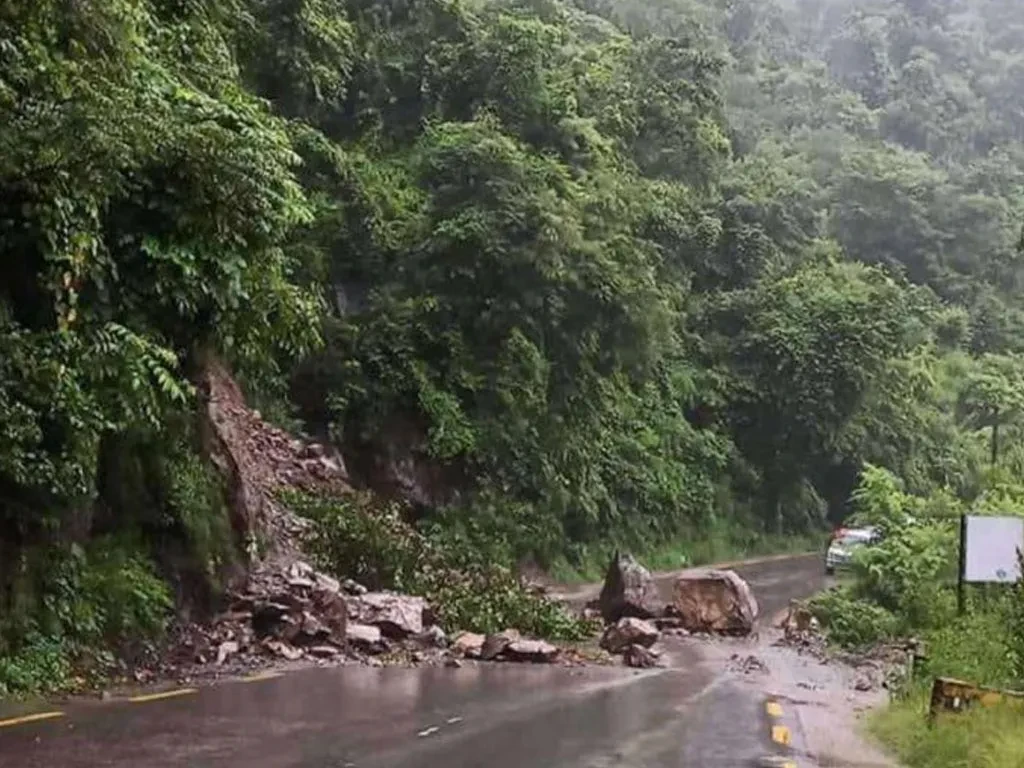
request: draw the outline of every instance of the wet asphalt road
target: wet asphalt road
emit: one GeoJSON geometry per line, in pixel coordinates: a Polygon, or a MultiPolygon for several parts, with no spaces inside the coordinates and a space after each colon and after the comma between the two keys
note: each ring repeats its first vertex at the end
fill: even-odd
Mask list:
{"type": "MultiPolygon", "coordinates": [[[[731,768],[763,765],[777,751],[768,736],[764,703],[769,693],[738,682],[709,660],[699,640],[686,640],[667,645],[671,668],[641,672],[618,668],[576,668],[483,664],[454,669],[341,668],[310,669],[267,680],[218,684],[185,696],[142,703],[118,702],[78,703],[63,708],[66,717],[0,729],[0,766],[7,768],[160,768],[167,766],[198,768],[520,768],[526,767],[731,768]]],[[[814,556],[735,568],[749,581],[761,605],[763,619],[773,619],[794,598],[806,596],[824,585],[821,557],[814,556]]]]}

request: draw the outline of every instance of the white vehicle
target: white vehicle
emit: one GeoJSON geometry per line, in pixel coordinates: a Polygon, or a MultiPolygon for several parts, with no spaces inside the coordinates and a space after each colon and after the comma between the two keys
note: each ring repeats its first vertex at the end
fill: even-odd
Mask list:
{"type": "Polygon", "coordinates": [[[851,561],[854,551],[860,547],[872,544],[878,541],[880,535],[877,528],[871,526],[860,528],[840,528],[834,532],[826,551],[825,570],[827,575],[833,575],[837,569],[847,567],[851,561]]]}

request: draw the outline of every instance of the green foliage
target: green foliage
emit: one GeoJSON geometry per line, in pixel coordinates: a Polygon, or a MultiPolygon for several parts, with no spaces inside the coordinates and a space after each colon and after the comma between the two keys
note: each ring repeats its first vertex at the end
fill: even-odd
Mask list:
{"type": "Polygon", "coordinates": [[[110,672],[114,663],[113,648],[123,657],[145,651],[164,632],[173,604],[169,588],[156,574],[153,564],[134,547],[112,539],[93,540],[87,550],[74,545],[66,550],[54,550],[30,563],[34,573],[17,587],[35,592],[36,600],[27,609],[10,613],[0,624],[0,692],[16,693],[60,691],[83,684],[82,674],[95,680],[110,672]]]}
{"type": "Polygon", "coordinates": [[[830,641],[847,648],[861,648],[892,637],[897,632],[898,620],[890,611],[883,607],[853,596],[849,590],[841,588],[834,588],[816,596],[809,602],[809,608],[826,630],[830,641]]]}
{"type": "Polygon", "coordinates": [[[289,497],[288,504],[314,521],[308,544],[321,567],[364,584],[373,589],[395,589],[426,597],[442,626],[449,631],[466,630],[488,633],[511,627],[539,636],[570,640],[588,636],[590,628],[566,613],[559,605],[528,593],[512,573],[499,563],[486,559],[486,555],[449,536],[441,540],[437,535],[426,535],[403,521],[396,506],[382,506],[373,498],[362,494],[340,498],[289,497]]]}
{"type": "Polygon", "coordinates": [[[1021,737],[1024,720],[1019,711],[1007,708],[980,708],[965,714],[943,718],[936,726],[930,727],[927,722],[928,693],[923,691],[874,715],[871,721],[871,731],[909,768],[959,768],[964,765],[973,768],[1002,768],[1024,764],[1024,741],[1021,737]]]}
{"type": "MultiPolygon", "coordinates": [[[[0,244],[7,258],[0,293],[0,550],[89,539],[102,531],[181,538],[209,574],[231,559],[221,491],[194,451],[187,415],[198,401],[190,380],[206,354],[225,356],[255,399],[291,420],[287,391],[310,432],[329,434],[343,447],[357,482],[409,495],[437,548],[468,549],[504,565],[525,558],[580,567],[610,544],[650,550],[748,525],[755,540],[813,532],[855,510],[886,528],[887,541],[859,562],[855,599],[873,601],[906,624],[936,625],[947,612],[942,567],[956,510],[1009,503],[1006,479],[1024,471],[1020,228],[1024,197],[1024,106],[1019,86],[1024,28],[1013,2],[618,0],[459,2],[451,0],[99,0],[71,3],[7,3],[0,12],[0,244]]],[[[402,562],[387,578],[419,568],[402,562]]],[[[368,529],[350,539],[376,541],[368,529]]]]}

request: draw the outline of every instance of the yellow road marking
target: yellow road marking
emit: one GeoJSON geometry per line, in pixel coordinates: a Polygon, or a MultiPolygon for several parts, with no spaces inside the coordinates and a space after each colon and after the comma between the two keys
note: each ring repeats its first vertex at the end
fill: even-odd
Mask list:
{"type": "Polygon", "coordinates": [[[779,718],[783,716],[783,711],[781,705],[773,700],[766,703],[766,711],[769,716],[775,718],[779,718]]]}
{"type": "Polygon", "coordinates": [[[240,682],[256,682],[274,679],[284,676],[279,672],[271,672],[267,672],[259,673],[242,678],[240,682]]]}
{"type": "Polygon", "coordinates": [[[789,727],[782,725],[773,725],[771,733],[771,737],[773,741],[781,745],[788,746],[791,744],[791,733],[789,727]]]}
{"type": "Polygon", "coordinates": [[[185,688],[164,692],[128,698],[128,701],[132,703],[142,703],[192,694],[199,692],[194,688],[185,688]]]}
{"type": "Polygon", "coordinates": [[[14,726],[38,721],[63,717],[65,713],[58,711],[53,711],[28,715],[2,720],[0,720],[0,728],[14,726]]]}

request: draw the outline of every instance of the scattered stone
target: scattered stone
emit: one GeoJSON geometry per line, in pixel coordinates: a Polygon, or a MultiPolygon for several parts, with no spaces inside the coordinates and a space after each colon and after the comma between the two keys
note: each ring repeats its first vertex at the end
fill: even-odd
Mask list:
{"type": "Polygon", "coordinates": [[[272,654],[278,657],[291,661],[295,661],[303,657],[304,653],[301,649],[296,648],[287,643],[277,640],[271,639],[267,639],[260,645],[272,654]]]}
{"type": "Polygon", "coordinates": [[[239,643],[235,641],[225,641],[220,644],[217,651],[216,662],[217,665],[223,665],[227,659],[239,652],[239,643]]]}
{"type": "Polygon", "coordinates": [[[624,617],[630,616],[645,619],[652,618],[657,612],[657,591],[652,575],[632,555],[616,552],[609,565],[599,599],[600,612],[606,623],[613,623],[624,617]]]}
{"type": "Polygon", "coordinates": [[[441,649],[446,648],[448,644],[447,637],[443,629],[436,625],[432,625],[415,638],[416,642],[426,648],[437,648],[441,649]]]}
{"type": "Polygon", "coordinates": [[[467,632],[463,632],[456,637],[452,645],[452,650],[469,658],[475,658],[480,656],[486,639],[483,635],[467,632]]]}
{"type": "Polygon", "coordinates": [[[318,643],[329,639],[331,635],[330,629],[313,614],[305,611],[302,615],[301,627],[297,637],[301,644],[305,644],[318,643]]]}
{"type": "Polygon", "coordinates": [[[660,630],[663,631],[683,629],[683,621],[681,617],[675,616],[662,616],[654,619],[655,626],[660,630]]]}
{"type": "Polygon", "coordinates": [[[587,606],[581,612],[581,618],[585,621],[594,621],[602,618],[601,612],[599,608],[587,606]]]}
{"type": "Polygon", "coordinates": [[[872,690],[874,686],[870,680],[864,677],[861,677],[855,682],[854,689],[860,692],[866,692],[872,690]]]}
{"type": "Polygon", "coordinates": [[[326,574],[318,572],[313,575],[317,586],[326,591],[335,594],[339,594],[341,591],[341,585],[338,580],[326,574]]]}
{"type": "Polygon", "coordinates": [[[308,653],[312,656],[318,658],[334,658],[343,652],[337,647],[330,645],[317,645],[309,648],[308,653]]]}
{"type": "Polygon", "coordinates": [[[623,657],[625,664],[630,667],[639,669],[648,668],[652,668],[658,665],[658,655],[652,649],[639,645],[632,645],[625,649],[623,657]]]}
{"type": "Polygon", "coordinates": [[[618,622],[607,627],[600,641],[600,646],[611,653],[615,654],[624,652],[630,645],[639,645],[645,647],[652,647],[661,635],[658,629],[651,623],[635,617],[625,617],[618,620],[618,622]]]}
{"type": "Polygon", "coordinates": [[[683,626],[691,632],[713,632],[726,634],[747,635],[752,631],[754,622],[758,614],[758,605],[747,583],[731,570],[696,569],[681,574],[675,582],[674,597],[674,607],[683,621],[683,626]]]}
{"type": "Polygon", "coordinates": [[[769,671],[767,666],[762,660],[752,654],[742,658],[738,654],[734,654],[731,659],[734,669],[744,674],[761,673],[766,673],[769,671]]]}
{"type": "Polygon", "coordinates": [[[552,644],[539,640],[527,640],[522,639],[510,642],[504,651],[507,658],[514,662],[553,663],[559,655],[560,649],[552,644]]]}
{"type": "Polygon", "coordinates": [[[456,658],[448,658],[445,662],[445,667],[452,668],[461,668],[463,665],[462,661],[456,658]]]}
{"type": "Polygon", "coordinates": [[[504,652],[509,645],[522,639],[518,630],[512,629],[505,629],[507,630],[487,636],[481,647],[480,654],[480,658],[484,660],[489,661],[494,659],[504,652]]]}
{"type": "Polygon", "coordinates": [[[386,648],[382,634],[379,628],[374,626],[361,624],[349,624],[347,632],[347,639],[351,646],[367,652],[374,653],[383,652],[386,648]]]}

